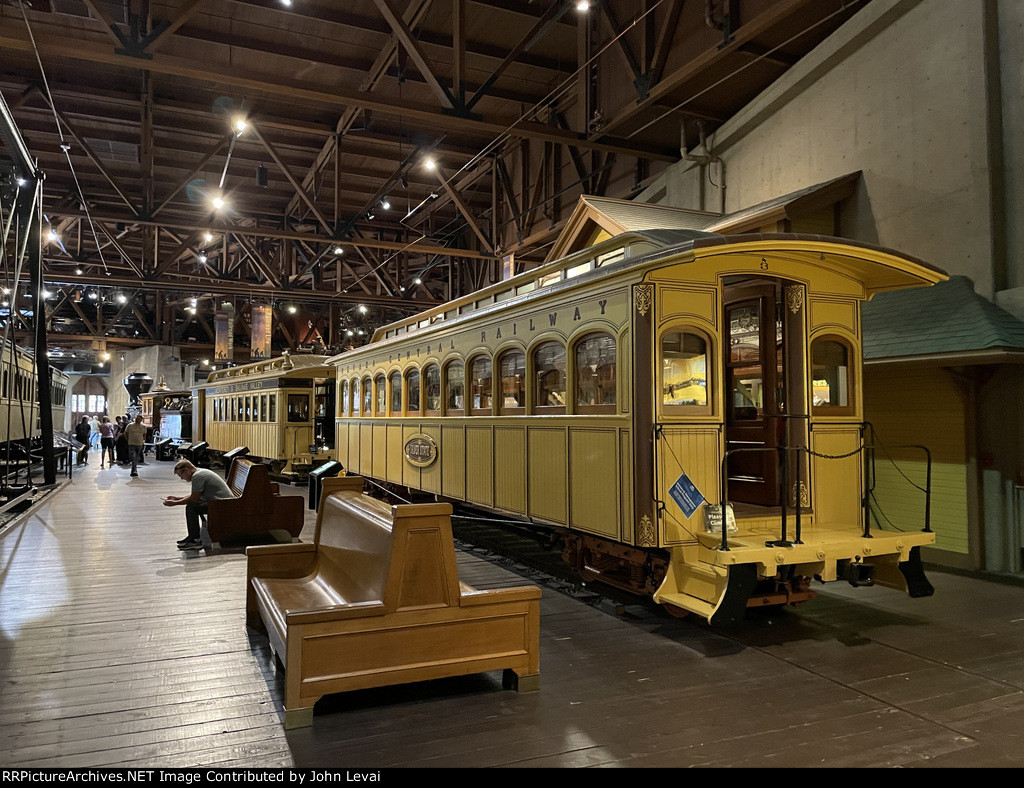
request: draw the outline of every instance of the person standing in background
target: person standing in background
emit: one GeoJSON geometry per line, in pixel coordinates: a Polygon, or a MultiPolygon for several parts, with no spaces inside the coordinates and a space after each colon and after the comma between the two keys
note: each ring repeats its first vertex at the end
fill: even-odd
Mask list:
{"type": "Polygon", "coordinates": [[[99,448],[100,444],[100,429],[99,431],[100,424],[98,415],[93,415],[89,421],[90,431],[90,446],[93,448],[99,448]]]}
{"type": "Polygon", "coordinates": [[[115,446],[114,427],[108,416],[103,416],[102,421],[99,427],[101,439],[101,469],[104,468],[104,462],[109,459],[109,465],[112,469],[115,463],[115,446]]]}
{"type": "Polygon", "coordinates": [[[131,464],[131,476],[135,477],[139,475],[137,471],[137,465],[141,462],[147,430],[146,426],[143,422],[143,418],[141,414],[136,416],[135,421],[126,428],[125,433],[127,440],[129,456],[131,464]]]}
{"type": "Polygon", "coordinates": [[[90,426],[88,416],[83,415],[81,420],[75,427],[74,431],[75,439],[83,446],[79,452],[77,460],[78,465],[88,465],[88,454],[90,447],[90,426]]]}

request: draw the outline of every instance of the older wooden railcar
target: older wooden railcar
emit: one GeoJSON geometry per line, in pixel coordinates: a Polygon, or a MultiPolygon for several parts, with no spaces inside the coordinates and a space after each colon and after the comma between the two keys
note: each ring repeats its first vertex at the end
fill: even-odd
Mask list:
{"type": "Polygon", "coordinates": [[[865,515],[865,471],[861,385],[861,303],[878,291],[940,282],[943,273],[896,252],[821,236],[781,235],[722,236],[687,230],[627,232],[433,310],[378,330],[368,346],[331,358],[338,371],[337,458],[352,472],[544,524],[563,540],[565,557],[585,576],[654,597],[674,611],[694,612],[716,622],[735,620],[747,606],[804,601],[814,596],[809,579],[878,583],[921,595],[932,593],[920,567],[919,548],[935,541],[925,521],[901,524],[903,531],[872,529],[865,515]],[[721,533],[722,499],[729,501],[736,520],[721,533]]]}
{"type": "MultiPolygon", "coordinates": [[[[10,343],[0,344],[0,433],[0,441],[22,442],[28,440],[38,441],[41,437],[39,401],[36,369],[33,355],[10,343]]],[[[67,429],[66,416],[69,381],[69,376],[62,371],[51,367],[49,396],[54,433],[67,429]]]]}
{"type": "Polygon", "coordinates": [[[208,442],[211,451],[223,453],[240,446],[248,447],[250,456],[267,461],[275,473],[287,476],[300,476],[316,462],[334,458],[334,429],[335,367],[326,364],[326,355],[284,355],[280,357],[212,372],[205,383],[193,389],[193,407],[197,429],[193,430],[193,440],[208,442]]]}

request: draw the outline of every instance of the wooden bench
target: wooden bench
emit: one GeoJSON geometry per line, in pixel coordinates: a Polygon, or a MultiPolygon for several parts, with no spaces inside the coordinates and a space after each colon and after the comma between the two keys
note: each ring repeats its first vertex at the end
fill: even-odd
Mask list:
{"type": "Polygon", "coordinates": [[[264,466],[243,458],[235,458],[225,480],[235,498],[210,501],[202,532],[202,540],[207,550],[213,542],[220,542],[229,537],[275,531],[286,531],[293,538],[298,537],[304,524],[304,503],[302,497],[297,495],[281,496],[278,484],[270,481],[268,469],[264,466]]]}
{"type": "Polygon", "coordinates": [[[285,727],[292,728],[312,724],[313,704],[325,694],[504,669],[504,685],[524,691],[539,689],[539,589],[531,586],[479,591],[459,582],[450,519],[451,505],[438,503],[391,506],[362,494],[362,478],[353,476],[324,479],[314,542],[248,547],[247,620],[252,627],[264,626],[274,651],[285,667],[285,727]]]}

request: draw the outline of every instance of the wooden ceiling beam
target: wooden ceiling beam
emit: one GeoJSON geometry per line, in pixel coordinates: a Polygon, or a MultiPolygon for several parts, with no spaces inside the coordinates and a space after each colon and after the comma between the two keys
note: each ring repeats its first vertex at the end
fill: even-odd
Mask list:
{"type": "MultiPolygon", "coordinates": [[[[141,65],[153,72],[283,96],[297,100],[342,107],[357,106],[390,116],[397,116],[419,121],[439,129],[457,129],[464,132],[500,136],[507,134],[559,143],[572,143],[584,148],[667,162],[679,161],[678,149],[617,140],[604,134],[603,141],[591,140],[581,135],[553,129],[540,123],[514,118],[493,116],[481,119],[454,116],[420,103],[381,97],[336,85],[330,87],[279,81],[265,74],[244,73],[237,69],[158,53],[145,62],[120,54],[98,43],[74,38],[64,32],[63,36],[41,31],[36,34],[36,43],[43,56],[67,58],[122,67],[137,70],[141,65]]],[[[31,52],[31,43],[10,35],[0,35],[0,49],[31,52]]]]}

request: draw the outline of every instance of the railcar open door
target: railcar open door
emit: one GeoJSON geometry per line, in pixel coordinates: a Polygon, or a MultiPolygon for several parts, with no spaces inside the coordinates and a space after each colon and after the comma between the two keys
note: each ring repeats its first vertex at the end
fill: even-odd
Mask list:
{"type": "Polygon", "coordinates": [[[804,429],[798,418],[806,414],[804,370],[805,329],[802,309],[787,309],[787,301],[803,303],[803,286],[774,279],[737,279],[725,281],[723,302],[725,314],[726,449],[732,452],[728,461],[728,493],[730,501],[769,506],[780,505],[780,445],[793,446],[804,429]]]}

